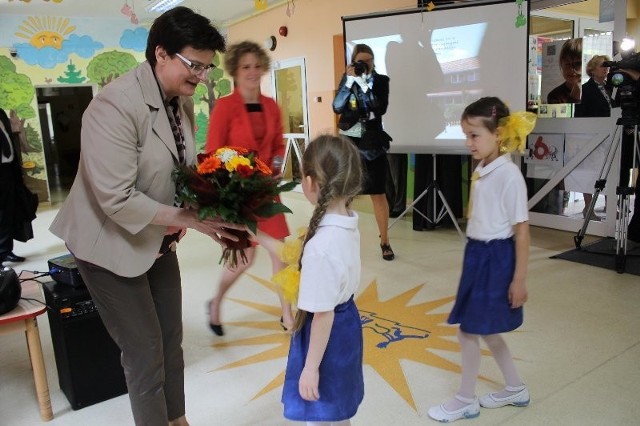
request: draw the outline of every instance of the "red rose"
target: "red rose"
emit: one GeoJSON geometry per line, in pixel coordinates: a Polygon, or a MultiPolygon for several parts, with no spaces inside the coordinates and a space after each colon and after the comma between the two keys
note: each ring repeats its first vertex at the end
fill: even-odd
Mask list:
{"type": "Polygon", "coordinates": [[[238,175],[239,175],[243,178],[247,178],[253,175],[254,171],[250,166],[244,165],[241,164],[236,167],[236,171],[238,175]]]}

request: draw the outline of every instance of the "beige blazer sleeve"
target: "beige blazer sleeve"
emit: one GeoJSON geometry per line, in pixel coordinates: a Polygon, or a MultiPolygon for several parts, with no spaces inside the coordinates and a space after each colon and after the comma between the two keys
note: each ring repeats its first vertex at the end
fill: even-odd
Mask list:
{"type": "MultiPolygon", "coordinates": [[[[65,241],[70,251],[79,258],[110,270],[121,276],[137,276],[147,271],[154,262],[167,227],[150,224],[160,204],[173,205],[175,186],[171,175],[179,160],[174,139],[157,84],[149,65],[145,63],[135,70],[110,83],[93,100],[83,115],[81,138],[81,153],[78,173],[68,197],[49,229],[65,241]]],[[[187,161],[191,163],[195,157],[193,114],[193,103],[189,99],[181,101],[181,113],[185,138],[187,161]]]]}

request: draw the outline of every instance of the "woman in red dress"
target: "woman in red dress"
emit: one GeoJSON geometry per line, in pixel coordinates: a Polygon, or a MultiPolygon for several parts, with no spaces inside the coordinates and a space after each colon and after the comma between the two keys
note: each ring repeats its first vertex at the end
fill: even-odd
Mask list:
{"type": "MultiPolygon", "coordinates": [[[[278,106],[273,99],[262,95],[260,90],[261,78],[270,69],[270,59],[266,52],[255,42],[245,41],[229,46],[225,56],[225,69],[234,79],[235,90],[232,94],[217,101],[211,115],[205,151],[210,152],[224,146],[232,146],[243,147],[257,152],[259,157],[274,170],[274,175],[279,175],[285,149],[283,140],[281,114],[278,106]]],[[[239,262],[235,268],[225,267],[221,276],[217,293],[209,304],[210,326],[213,332],[220,337],[224,334],[220,318],[220,310],[221,302],[225,294],[244,271],[250,267],[255,257],[255,245],[245,250],[248,261],[245,263],[239,262]]],[[[283,239],[290,234],[283,213],[258,222],[258,229],[277,239],[283,239]]],[[[287,331],[293,324],[291,306],[279,295],[282,308],[281,326],[287,331]]],[[[284,267],[277,253],[269,251],[274,274],[284,267]]]]}

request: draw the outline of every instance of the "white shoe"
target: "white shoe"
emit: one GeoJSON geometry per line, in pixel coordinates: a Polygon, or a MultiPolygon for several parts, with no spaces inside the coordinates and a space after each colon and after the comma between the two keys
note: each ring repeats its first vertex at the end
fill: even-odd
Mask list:
{"type": "Polygon", "coordinates": [[[431,407],[428,411],[429,417],[440,422],[452,422],[463,418],[468,419],[478,417],[480,413],[480,406],[478,398],[466,398],[456,395],[456,399],[467,404],[458,410],[450,411],[446,410],[443,403],[442,405],[431,407]]]}
{"type": "Polygon", "coordinates": [[[506,386],[504,390],[511,392],[517,392],[505,397],[498,397],[496,393],[490,393],[479,398],[479,405],[485,408],[498,408],[510,405],[518,407],[524,407],[528,405],[530,401],[530,395],[528,389],[525,385],[522,385],[517,387],[506,386]]]}

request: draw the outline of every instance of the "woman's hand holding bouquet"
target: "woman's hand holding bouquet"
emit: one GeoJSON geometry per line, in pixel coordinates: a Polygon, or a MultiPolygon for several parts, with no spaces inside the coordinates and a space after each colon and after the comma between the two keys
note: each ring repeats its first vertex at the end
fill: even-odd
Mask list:
{"type": "MultiPolygon", "coordinates": [[[[175,170],[174,175],[176,180],[178,200],[192,206],[198,210],[198,216],[201,220],[207,218],[219,218],[227,222],[244,225],[254,234],[257,232],[257,221],[263,218],[267,218],[279,213],[291,213],[290,209],[281,203],[275,201],[275,197],[280,193],[291,190],[297,185],[294,181],[279,185],[279,179],[273,176],[272,171],[265,163],[258,158],[256,153],[240,147],[223,147],[212,153],[198,155],[198,164],[194,166],[181,166],[175,170]]],[[[226,230],[238,236],[238,242],[222,238],[225,247],[220,260],[232,268],[237,266],[238,254],[243,262],[247,261],[244,251],[250,244],[248,231],[226,230]]]]}

